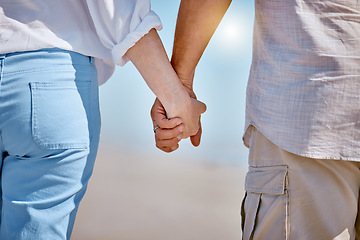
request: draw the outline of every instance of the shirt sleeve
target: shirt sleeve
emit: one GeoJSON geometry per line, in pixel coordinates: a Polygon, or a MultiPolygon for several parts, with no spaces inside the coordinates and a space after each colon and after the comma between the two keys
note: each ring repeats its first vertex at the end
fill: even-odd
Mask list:
{"type": "Polygon", "coordinates": [[[153,28],[157,30],[162,30],[162,25],[160,19],[152,10],[151,12],[150,0],[86,0],[90,15],[94,25],[97,34],[101,42],[106,48],[110,49],[114,63],[121,66],[125,65],[129,60],[125,55],[128,49],[132,47],[139,40],[153,28]]]}

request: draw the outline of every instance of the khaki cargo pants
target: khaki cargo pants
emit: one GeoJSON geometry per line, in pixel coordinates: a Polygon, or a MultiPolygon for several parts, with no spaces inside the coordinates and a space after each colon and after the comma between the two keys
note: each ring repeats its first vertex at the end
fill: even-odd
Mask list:
{"type": "Polygon", "coordinates": [[[270,240],[337,240],[360,239],[359,200],[360,178],[360,163],[356,162],[335,160],[320,160],[303,157],[286,152],[265,138],[256,128],[252,128],[249,143],[250,148],[249,159],[249,170],[246,177],[245,188],[246,192],[241,211],[242,219],[243,239],[270,240]]]}

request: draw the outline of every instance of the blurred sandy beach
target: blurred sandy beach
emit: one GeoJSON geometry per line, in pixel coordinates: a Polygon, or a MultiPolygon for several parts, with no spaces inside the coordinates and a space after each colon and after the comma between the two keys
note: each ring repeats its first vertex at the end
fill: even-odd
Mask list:
{"type": "Polygon", "coordinates": [[[231,240],[241,239],[240,222],[240,206],[243,195],[243,184],[246,170],[238,166],[221,165],[201,162],[194,159],[187,159],[174,157],[170,154],[163,154],[158,157],[145,156],[135,152],[117,148],[108,144],[101,144],[93,176],[84,199],[80,207],[73,234],[71,240],[194,240],[218,240],[222,239],[231,240]]]}
{"type": "MultiPolygon", "coordinates": [[[[102,138],[93,176],[84,199],[81,204],[71,240],[241,240],[240,221],[240,206],[244,193],[245,166],[247,159],[247,150],[242,144],[242,137],[244,122],[246,84],[251,63],[251,41],[254,11],[253,1],[233,1],[232,4],[204,54],[197,68],[195,88],[198,98],[207,104],[208,110],[202,119],[203,135],[201,146],[195,149],[185,141],[175,155],[156,152],[153,141],[152,123],[148,113],[154,100],[154,96],[134,66],[130,63],[121,68],[117,68],[111,80],[100,88],[100,97],[102,117],[102,138]],[[124,146],[136,147],[128,149],[124,146]]],[[[177,14],[180,0],[172,1],[152,0],[152,9],[161,17],[164,27],[160,34],[169,56],[171,55],[177,14]]]]}

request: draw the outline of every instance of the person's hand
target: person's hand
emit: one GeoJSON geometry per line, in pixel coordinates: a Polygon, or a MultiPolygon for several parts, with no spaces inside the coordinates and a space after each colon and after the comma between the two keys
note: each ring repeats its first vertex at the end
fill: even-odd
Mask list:
{"type": "MultiPolygon", "coordinates": [[[[193,76],[189,78],[185,78],[181,76],[179,76],[181,82],[186,89],[188,93],[191,98],[197,99],[196,95],[193,90],[193,81],[194,75],[191,75],[193,76]]],[[[201,125],[200,116],[198,126],[199,124],[199,129],[197,133],[195,135],[191,136],[190,137],[191,142],[195,147],[199,146],[201,141],[202,129],[201,125]]]]}
{"type": "MultiPolygon", "coordinates": [[[[179,118],[168,119],[164,108],[160,101],[156,99],[151,110],[151,117],[152,117],[155,135],[156,146],[161,150],[167,152],[171,152],[175,150],[179,147],[179,142],[183,137],[183,132],[184,126],[179,118]],[[181,122],[177,122],[178,119],[181,122]]],[[[195,147],[199,146],[201,139],[202,132],[201,123],[199,117],[198,128],[197,134],[190,136],[190,140],[195,147]]],[[[196,99],[196,96],[192,90],[191,84],[187,84],[184,81],[183,83],[187,90],[189,94],[192,98],[196,99]]]]}
{"type": "Polygon", "coordinates": [[[160,101],[156,98],[151,110],[151,116],[153,123],[154,130],[155,136],[156,147],[165,152],[169,153],[176,150],[179,146],[179,142],[183,136],[184,126],[181,119],[177,118],[168,119],[164,108],[160,101]]]}
{"type": "Polygon", "coordinates": [[[167,117],[170,119],[176,117],[180,117],[184,125],[184,129],[183,133],[182,138],[185,139],[194,135],[196,135],[200,128],[199,123],[201,114],[203,114],[206,110],[206,105],[203,103],[195,99],[188,96],[184,98],[181,101],[172,103],[175,105],[170,110],[164,105],[166,112],[167,117]]]}

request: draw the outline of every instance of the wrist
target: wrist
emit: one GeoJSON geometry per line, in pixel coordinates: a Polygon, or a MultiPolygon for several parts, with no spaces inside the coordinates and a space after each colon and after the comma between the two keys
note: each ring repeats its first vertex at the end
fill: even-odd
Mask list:
{"type": "Polygon", "coordinates": [[[180,80],[184,86],[185,86],[192,89],[193,84],[193,80],[195,72],[195,69],[193,69],[189,70],[187,66],[183,66],[179,63],[177,63],[173,58],[171,61],[171,64],[180,80]]]}
{"type": "Polygon", "coordinates": [[[191,104],[191,99],[186,89],[182,86],[180,87],[182,88],[177,90],[179,91],[174,91],[166,98],[161,101],[165,109],[168,118],[180,117],[184,112],[188,111],[189,107],[191,104]]]}

